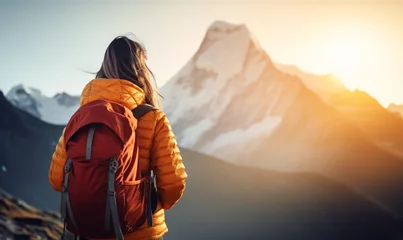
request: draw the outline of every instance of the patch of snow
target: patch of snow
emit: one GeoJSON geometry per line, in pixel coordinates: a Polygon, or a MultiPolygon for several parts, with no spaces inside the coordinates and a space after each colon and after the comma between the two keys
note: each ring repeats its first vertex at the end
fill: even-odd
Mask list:
{"type": "Polygon", "coordinates": [[[222,37],[218,40],[204,52],[200,55],[196,61],[196,66],[197,68],[218,73],[219,75],[219,79],[217,79],[217,82],[230,78],[242,71],[248,49],[251,41],[249,35],[247,28],[242,28],[239,30],[222,37]]]}
{"type": "Polygon", "coordinates": [[[262,74],[264,70],[267,65],[267,62],[263,61],[262,60],[260,57],[254,57],[250,59],[249,60],[245,69],[244,72],[245,79],[244,84],[247,85],[251,84],[259,79],[260,75],[262,74]]]}
{"type": "Polygon", "coordinates": [[[68,107],[76,106],[79,101],[80,101],[80,97],[74,97],[67,94],[68,93],[62,92],[64,93],[59,93],[54,96],[53,99],[55,99],[59,104],[59,105],[63,106],[68,107]]]}
{"type": "Polygon", "coordinates": [[[224,133],[218,136],[212,141],[202,147],[201,151],[208,154],[212,154],[223,159],[227,159],[228,152],[221,151],[222,148],[237,149],[242,146],[242,144],[259,139],[260,135],[267,135],[271,133],[276,127],[280,125],[282,118],[278,116],[267,116],[264,120],[253,125],[246,129],[239,129],[229,132],[224,133]]]}
{"type": "MultiPolygon", "coordinates": [[[[190,60],[179,72],[160,88],[160,91],[164,99],[162,102],[162,108],[165,112],[170,113],[177,110],[174,109],[181,104],[179,104],[189,95],[189,90],[187,89],[181,84],[179,82],[182,78],[190,75],[192,71],[195,67],[194,66],[193,60],[190,60]],[[164,104],[167,102],[168,104],[164,104]]],[[[172,119],[168,119],[172,122],[176,122],[176,119],[172,119]]],[[[185,79],[185,81],[189,81],[189,79],[185,79]]]]}
{"type": "MultiPolygon", "coordinates": [[[[169,105],[164,105],[164,109],[170,114],[170,121],[175,124],[181,117],[185,116],[188,111],[196,107],[206,104],[211,98],[209,91],[202,91],[195,93],[197,94],[192,94],[191,90],[185,88],[181,85],[171,84],[166,86],[165,91],[171,92],[172,96],[170,100],[169,105]]],[[[213,79],[204,79],[204,84],[203,88],[208,88],[209,83],[213,87],[211,83],[215,80],[213,79]]]]}
{"type": "Polygon", "coordinates": [[[193,125],[186,128],[182,134],[181,145],[182,146],[186,148],[189,148],[194,147],[204,132],[208,130],[212,127],[213,127],[215,123],[211,119],[207,118],[203,118],[199,123],[193,125]]]}
{"type": "Polygon", "coordinates": [[[214,21],[209,27],[207,32],[216,31],[226,32],[234,29],[241,25],[232,24],[221,20],[216,20],[218,21],[214,21]]]}
{"type": "Polygon", "coordinates": [[[79,107],[79,104],[69,107],[64,107],[60,106],[57,102],[53,100],[48,98],[48,99],[44,98],[42,102],[42,107],[39,108],[40,113],[41,111],[42,119],[45,121],[49,123],[56,124],[67,124],[67,123],[71,117],[79,107]]]}
{"type": "Polygon", "coordinates": [[[235,30],[241,28],[245,28],[246,30],[246,26],[244,25],[238,25],[232,24],[222,21],[215,21],[214,23],[210,25],[206,34],[205,42],[206,41],[213,42],[227,35],[231,32],[235,30]]]}
{"type": "MultiPolygon", "coordinates": [[[[222,115],[225,110],[229,105],[233,99],[235,97],[233,97],[237,92],[230,90],[234,90],[234,88],[230,89],[227,90],[227,94],[222,94],[223,91],[221,89],[223,88],[221,88],[215,93],[215,97],[213,99],[209,99],[209,109],[212,109],[211,110],[208,114],[209,118],[214,121],[218,121],[221,116],[222,118],[222,115]]],[[[210,94],[208,92],[204,95],[208,95],[206,97],[210,94]]]]}

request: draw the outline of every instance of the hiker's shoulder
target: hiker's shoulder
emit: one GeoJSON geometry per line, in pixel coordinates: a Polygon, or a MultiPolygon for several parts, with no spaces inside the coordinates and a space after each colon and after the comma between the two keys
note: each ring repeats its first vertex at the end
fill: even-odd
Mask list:
{"type": "Polygon", "coordinates": [[[162,109],[156,108],[158,109],[155,109],[146,113],[142,118],[142,120],[151,121],[157,122],[167,117],[166,116],[166,115],[162,109]]]}

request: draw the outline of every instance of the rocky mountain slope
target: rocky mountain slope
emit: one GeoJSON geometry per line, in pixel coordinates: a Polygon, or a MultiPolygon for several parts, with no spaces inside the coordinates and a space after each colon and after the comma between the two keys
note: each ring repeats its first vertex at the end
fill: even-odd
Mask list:
{"type": "Polygon", "coordinates": [[[59,240],[62,232],[63,225],[60,219],[60,214],[52,211],[41,211],[27,204],[23,201],[14,197],[0,189],[0,239],[6,240],[23,239],[42,240],[46,239],[53,240],[59,240]]]}
{"type": "Polygon", "coordinates": [[[284,72],[297,77],[301,79],[308,88],[314,92],[327,104],[335,108],[347,118],[351,120],[364,131],[367,136],[379,147],[401,158],[403,157],[403,148],[401,148],[403,141],[403,118],[399,117],[399,114],[394,114],[394,112],[400,113],[402,109],[392,103],[387,110],[373,97],[367,93],[360,90],[349,91],[340,80],[330,75],[317,75],[304,72],[296,67],[282,64],[275,65],[284,72]]]}

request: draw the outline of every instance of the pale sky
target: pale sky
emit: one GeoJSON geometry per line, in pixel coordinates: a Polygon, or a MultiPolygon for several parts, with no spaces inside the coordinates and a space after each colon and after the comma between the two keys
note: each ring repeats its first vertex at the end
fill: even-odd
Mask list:
{"type": "Polygon", "coordinates": [[[83,71],[96,71],[100,66],[105,49],[112,39],[118,35],[132,32],[143,42],[148,50],[150,67],[156,75],[157,83],[161,86],[181,69],[197,50],[209,25],[216,20],[222,20],[236,24],[245,23],[274,62],[296,65],[307,72],[324,73],[332,72],[340,76],[350,89],[358,88],[368,92],[379,100],[385,106],[392,102],[403,103],[403,1],[333,1],[313,1],[291,0],[287,1],[239,0],[234,1],[224,0],[187,1],[173,0],[114,1],[92,0],[49,1],[45,0],[0,0],[0,90],[7,92],[13,86],[20,83],[40,89],[45,95],[52,96],[59,92],[64,91],[70,94],[78,95],[87,81],[91,80],[94,76],[83,71]]]}

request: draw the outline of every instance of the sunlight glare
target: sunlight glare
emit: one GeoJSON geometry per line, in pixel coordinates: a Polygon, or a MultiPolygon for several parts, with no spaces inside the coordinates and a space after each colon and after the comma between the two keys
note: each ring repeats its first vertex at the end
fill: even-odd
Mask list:
{"type": "Polygon", "coordinates": [[[364,29],[349,29],[350,31],[344,30],[346,31],[339,31],[330,37],[326,42],[323,49],[323,63],[327,71],[334,74],[343,80],[346,86],[351,89],[359,87],[359,84],[366,80],[361,78],[366,75],[362,73],[369,72],[371,65],[371,59],[373,58],[374,48],[373,40],[377,36],[372,36],[364,31],[364,29]]]}

